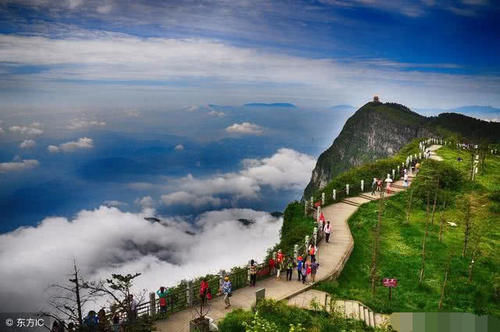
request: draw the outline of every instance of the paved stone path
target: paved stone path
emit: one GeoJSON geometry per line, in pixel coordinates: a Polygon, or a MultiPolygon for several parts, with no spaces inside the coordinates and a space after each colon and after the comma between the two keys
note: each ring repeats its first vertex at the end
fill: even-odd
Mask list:
{"type": "MultiPolygon", "coordinates": [[[[351,318],[364,321],[369,326],[376,327],[387,326],[390,322],[390,316],[385,314],[376,313],[362,303],[354,300],[336,300],[334,305],[336,311],[342,313],[347,318],[351,318]]],[[[322,291],[310,289],[288,300],[288,304],[297,306],[303,308],[313,310],[318,309],[311,305],[312,301],[313,301],[320,305],[320,309],[325,308],[329,311],[331,310],[330,299],[331,299],[330,294],[322,291]]]]}
{"type": "MultiPolygon", "coordinates": [[[[326,219],[332,222],[332,234],[329,243],[321,242],[318,248],[317,258],[320,265],[316,278],[316,282],[327,279],[335,278],[340,274],[354,247],[354,242],[347,221],[350,216],[359,208],[354,205],[340,202],[324,207],[322,211],[326,219]]],[[[255,291],[265,287],[266,297],[281,300],[286,300],[305,292],[314,285],[310,284],[305,285],[297,281],[297,274],[294,269],[293,281],[285,281],[285,275],[282,275],[282,279],[269,278],[258,282],[256,287],[247,287],[236,290],[231,298],[231,308],[227,311],[222,297],[217,297],[210,301],[210,311],[207,315],[216,321],[220,320],[232,309],[240,308],[249,310],[255,303],[255,291]]],[[[189,331],[189,321],[196,317],[190,308],[173,314],[165,320],[156,322],[157,331],[164,332],[180,332],[189,331]]],[[[349,197],[348,201],[364,204],[374,199],[378,199],[380,195],[371,196],[369,192],[356,197],[349,197]]],[[[402,190],[403,180],[394,182],[393,192],[386,196],[391,196],[402,190]]],[[[433,159],[437,157],[434,152],[441,146],[434,145],[430,147],[433,159]]],[[[369,313],[364,313],[363,318],[369,317],[369,313]]],[[[352,304],[350,311],[355,310],[352,304]]],[[[413,177],[409,176],[410,184],[413,177]]],[[[345,301],[351,303],[357,301],[345,301]]]]}
{"type": "Polygon", "coordinates": [[[442,146],[440,145],[433,145],[429,147],[429,149],[431,152],[430,160],[431,159],[439,161],[442,161],[443,159],[442,157],[437,155],[437,154],[434,152],[442,146]]]}

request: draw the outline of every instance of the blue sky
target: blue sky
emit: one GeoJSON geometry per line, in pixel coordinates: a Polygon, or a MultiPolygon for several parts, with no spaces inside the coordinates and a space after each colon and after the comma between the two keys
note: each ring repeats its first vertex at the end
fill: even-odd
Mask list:
{"type": "Polygon", "coordinates": [[[305,1],[147,1],[88,0],[46,1],[3,0],[0,4],[0,68],[4,74],[0,84],[5,105],[18,108],[35,105],[61,108],[77,103],[95,107],[120,99],[125,103],[143,107],[145,98],[150,106],[158,106],[162,96],[168,96],[170,104],[180,105],[192,103],[240,104],[253,100],[266,101],[287,100],[302,105],[329,106],[339,104],[361,105],[370,95],[378,94],[414,107],[440,107],[449,108],[473,104],[499,106],[499,25],[494,22],[500,11],[493,1],[483,0],[416,1],[342,0],[305,1]],[[81,98],[82,91],[93,96],[92,100],[81,98]]]}

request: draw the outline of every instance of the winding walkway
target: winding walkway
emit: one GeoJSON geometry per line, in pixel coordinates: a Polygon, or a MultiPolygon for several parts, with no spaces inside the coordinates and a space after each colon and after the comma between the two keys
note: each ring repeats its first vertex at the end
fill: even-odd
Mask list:
{"type": "MultiPolygon", "coordinates": [[[[332,235],[329,243],[321,242],[318,248],[317,257],[320,264],[317,275],[316,280],[320,281],[335,278],[340,274],[354,247],[354,241],[347,222],[349,218],[358,208],[357,204],[363,204],[379,198],[379,194],[372,196],[368,192],[355,197],[349,197],[347,202],[340,202],[324,207],[322,211],[326,219],[332,222],[332,235]]],[[[265,297],[280,300],[289,300],[309,290],[314,285],[310,284],[303,284],[297,281],[297,274],[294,269],[293,281],[285,281],[285,274],[280,281],[272,277],[258,282],[256,287],[247,287],[236,290],[231,298],[231,309],[250,309],[255,303],[255,291],[265,287],[265,297]]],[[[180,332],[189,331],[189,321],[196,317],[190,308],[173,314],[165,320],[156,322],[157,331],[164,332],[180,332]]],[[[223,297],[216,297],[211,302],[211,307],[208,316],[219,322],[229,311],[225,309],[223,297]]],[[[393,183],[393,192],[386,196],[391,196],[402,190],[402,179],[393,183]]],[[[440,146],[431,146],[432,155],[440,146]]],[[[324,301],[324,293],[320,296],[324,301]]],[[[376,322],[382,322],[382,318],[376,322]]],[[[410,176],[410,183],[413,178],[410,176]]],[[[300,297],[297,301],[299,305],[300,297]]]]}

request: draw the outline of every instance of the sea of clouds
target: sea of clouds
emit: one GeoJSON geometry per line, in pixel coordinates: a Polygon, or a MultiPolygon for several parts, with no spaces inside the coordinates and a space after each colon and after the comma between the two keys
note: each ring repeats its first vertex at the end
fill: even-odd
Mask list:
{"type": "Polygon", "coordinates": [[[102,206],[94,210],[82,211],[72,219],[57,217],[48,217],[35,227],[23,227],[12,232],[0,235],[0,311],[35,311],[45,309],[52,290],[48,286],[55,283],[65,284],[72,270],[75,259],[82,274],[87,280],[101,280],[115,273],[142,273],[135,283],[135,291],[146,289],[153,292],[161,285],[172,286],[181,280],[216,272],[220,269],[228,269],[236,265],[246,264],[250,258],[262,260],[266,253],[266,249],[278,242],[282,219],[272,217],[269,213],[247,209],[228,209],[206,212],[189,222],[181,218],[166,218],[159,223],[145,220],[153,212],[146,210],[140,213],[127,213],[115,207],[102,206]],[[246,226],[237,219],[247,219],[255,222],[246,226]]]}

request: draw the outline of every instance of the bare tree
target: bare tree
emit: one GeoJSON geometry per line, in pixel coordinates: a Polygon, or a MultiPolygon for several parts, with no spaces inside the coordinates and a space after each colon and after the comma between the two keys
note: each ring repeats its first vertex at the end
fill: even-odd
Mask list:
{"type": "Polygon", "coordinates": [[[462,257],[466,256],[469,239],[470,234],[472,229],[471,206],[472,205],[470,196],[466,196],[465,198],[464,207],[464,241],[462,253],[462,257]]]}
{"type": "Polygon", "coordinates": [[[139,303],[143,301],[145,297],[145,290],[139,295],[131,293],[131,289],[133,285],[133,280],[141,275],[141,273],[137,273],[133,274],[122,275],[118,274],[112,274],[111,278],[104,280],[84,283],[83,288],[90,290],[91,294],[98,296],[103,296],[109,299],[111,304],[116,307],[118,311],[126,313],[128,320],[135,318],[135,314],[131,299],[131,295],[136,295],[137,303],[139,303]]]}
{"type": "Polygon", "coordinates": [[[437,197],[439,188],[439,178],[438,178],[434,194],[434,197],[432,210],[431,225],[433,225],[435,213],[437,201],[437,197]]]}
{"type": "Polygon", "coordinates": [[[441,289],[441,294],[439,304],[439,306],[438,306],[440,310],[442,309],[442,305],[444,300],[446,290],[446,286],[450,269],[451,261],[451,255],[450,255],[446,266],[445,271],[443,283],[441,289]]]}
{"type": "Polygon", "coordinates": [[[82,291],[81,287],[84,282],[79,275],[79,270],[75,261],[74,260],[73,268],[74,270],[69,280],[70,284],[54,284],[49,287],[56,293],[49,300],[49,304],[55,312],[49,315],[60,321],[70,320],[76,323],[77,327],[82,325],[83,321],[82,312],[82,307],[88,302],[93,300],[93,296],[90,292],[82,291]]]}
{"type": "Polygon", "coordinates": [[[426,239],[428,234],[429,214],[430,193],[428,191],[427,193],[426,216],[425,219],[425,229],[422,246],[422,251],[421,255],[422,257],[422,261],[419,279],[419,283],[422,283],[424,277],[425,269],[425,251],[426,239]]]}
{"type": "Polygon", "coordinates": [[[439,241],[442,242],[442,238],[444,225],[445,222],[444,211],[446,207],[446,201],[444,201],[441,209],[440,216],[440,226],[439,237],[439,241]]]}
{"type": "Polygon", "coordinates": [[[381,198],[379,201],[378,218],[376,227],[374,233],[373,239],[372,256],[371,269],[370,269],[372,288],[372,294],[375,294],[376,287],[376,283],[377,275],[376,276],[377,269],[378,257],[380,238],[380,234],[382,215],[384,208],[384,194],[385,193],[381,192],[381,198]]]}

